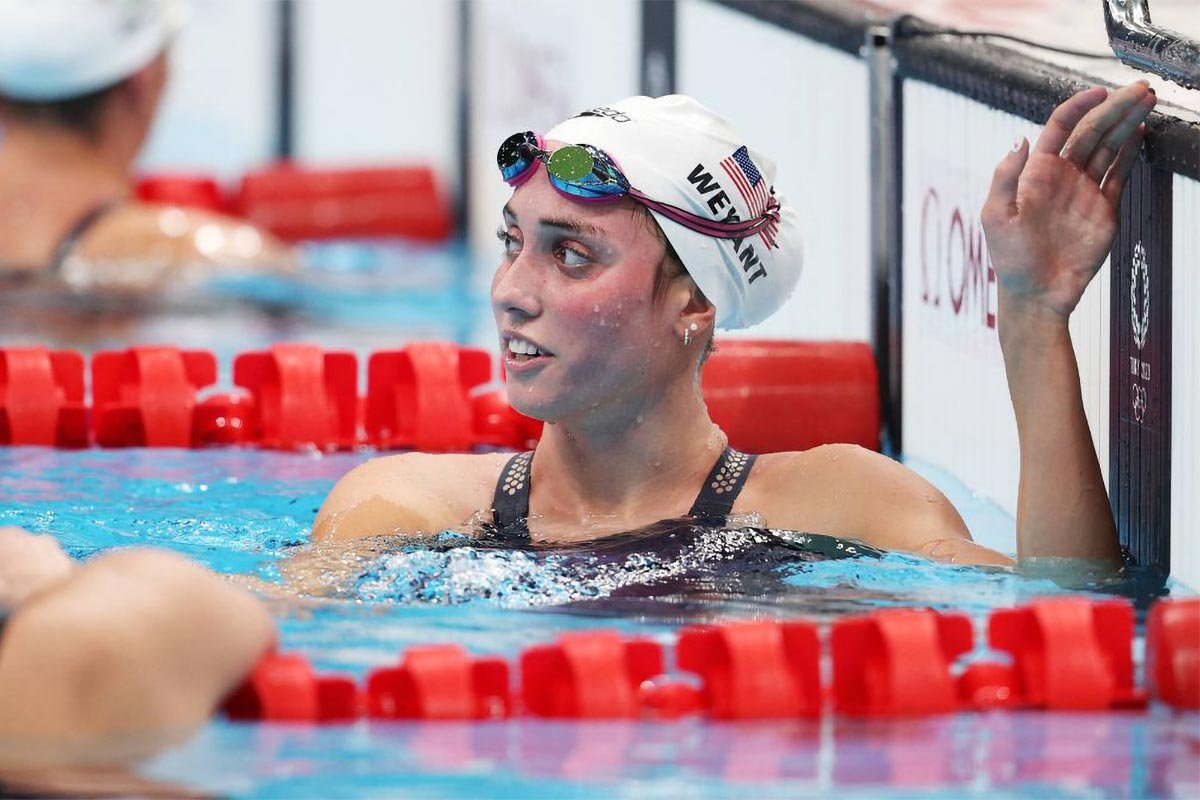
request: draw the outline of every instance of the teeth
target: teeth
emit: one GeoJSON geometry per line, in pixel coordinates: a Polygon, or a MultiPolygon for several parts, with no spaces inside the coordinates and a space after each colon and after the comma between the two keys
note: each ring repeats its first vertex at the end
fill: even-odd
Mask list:
{"type": "Polygon", "coordinates": [[[537,355],[543,355],[543,353],[532,344],[526,341],[518,339],[510,339],[508,342],[508,348],[511,353],[530,356],[537,355]]]}

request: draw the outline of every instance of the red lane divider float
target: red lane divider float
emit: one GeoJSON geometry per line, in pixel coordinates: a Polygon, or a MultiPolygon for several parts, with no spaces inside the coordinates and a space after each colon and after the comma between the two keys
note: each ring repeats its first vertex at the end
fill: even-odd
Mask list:
{"type": "Polygon", "coordinates": [[[477,441],[469,392],[476,387],[489,382],[492,376],[491,354],[481,349],[461,348],[449,343],[418,343],[399,351],[378,352],[371,355],[368,364],[368,391],[365,408],[365,424],[367,441],[382,449],[402,448],[438,452],[470,450],[477,441]]]}
{"type": "Polygon", "coordinates": [[[722,340],[702,372],[703,394],[713,419],[728,433],[730,445],[746,452],[759,453],[806,449],[832,442],[854,443],[877,451],[879,444],[879,405],[877,372],[872,351],[866,343],[844,342],[757,341],[733,339],[722,340]]]}
{"type": "Polygon", "coordinates": [[[61,447],[85,447],[88,443],[88,411],[84,401],[84,360],[78,353],[64,351],[53,351],[38,347],[0,349],[0,445],[41,445],[61,447]]]}
{"type": "Polygon", "coordinates": [[[1200,710],[1200,597],[1192,599],[1160,602],[1152,609],[1147,626],[1147,645],[1146,668],[1147,683],[1152,695],[1166,704],[1182,709],[1200,710]]]}
{"type": "Polygon", "coordinates": [[[509,716],[511,704],[508,663],[500,659],[471,659],[462,648],[451,644],[410,648],[398,666],[374,670],[368,675],[366,692],[368,716],[378,719],[409,719],[476,720],[509,716]]]}
{"type": "Polygon", "coordinates": [[[958,694],[950,671],[953,661],[973,648],[973,632],[970,620],[965,615],[937,613],[922,609],[888,609],[867,616],[846,619],[834,623],[831,634],[833,659],[835,708],[845,714],[890,716],[946,713],[958,709],[958,694]]]}
{"type": "Polygon", "coordinates": [[[214,177],[197,174],[153,174],[140,177],[136,189],[138,198],[146,202],[179,206],[241,217],[288,241],[358,238],[406,238],[421,241],[446,241],[453,229],[449,199],[441,188],[432,169],[426,166],[405,166],[346,169],[313,168],[283,163],[246,174],[235,191],[226,191],[214,177]]]}
{"type": "MultiPolygon", "coordinates": [[[[975,650],[972,626],[967,616],[920,609],[890,609],[840,620],[832,624],[828,644],[832,661],[831,683],[820,685],[821,640],[816,626],[806,622],[739,622],[681,629],[675,649],[676,668],[699,677],[701,688],[664,672],[667,656],[661,643],[605,631],[566,633],[553,643],[533,646],[520,653],[518,685],[514,693],[508,662],[498,658],[475,659],[456,645],[413,647],[397,665],[371,670],[361,690],[349,677],[318,675],[301,656],[273,654],[265,657],[223,707],[231,719],[298,722],[349,721],[357,718],[423,720],[486,720],[522,715],[562,719],[670,719],[696,713],[723,720],[818,718],[828,695],[834,713],[853,716],[913,716],[1008,707],[1053,710],[1145,707],[1145,693],[1132,684],[1132,606],[1120,600],[1095,602],[1079,598],[1056,598],[991,613],[988,642],[1014,655],[1012,665],[976,661],[954,678],[955,662],[975,650]]],[[[1160,601],[1151,612],[1147,642],[1147,681],[1160,701],[1184,710],[1200,707],[1200,600],[1160,601]]]]}
{"type": "Polygon", "coordinates": [[[680,633],[677,650],[678,668],[701,675],[705,685],[704,704],[715,719],[729,719],[811,716],[819,715],[822,703],[819,670],[819,641],[816,627],[808,623],[745,622],[711,627],[687,628],[680,633]]]}
{"type": "Polygon", "coordinates": [[[1023,608],[993,612],[987,635],[992,648],[1013,654],[1018,702],[1029,707],[1058,710],[1133,707],[1144,705],[1145,693],[1134,688],[1131,643],[1134,631],[1133,608],[1122,599],[1102,602],[1067,597],[1042,600],[1023,608]]]}
{"type": "Polygon", "coordinates": [[[144,202],[187,207],[217,213],[229,213],[230,205],[216,179],[206,175],[174,173],[142,176],[137,182],[136,191],[138,199],[144,202]]]}
{"type": "Polygon", "coordinates": [[[206,351],[183,351],[168,347],[135,347],[123,352],[99,352],[92,359],[93,426],[97,445],[108,446],[193,447],[193,414],[198,390],[215,383],[217,375],[216,359],[206,351]]]}
{"type": "Polygon", "coordinates": [[[426,241],[445,241],[452,231],[451,212],[447,197],[440,189],[432,169],[424,166],[350,169],[312,169],[286,163],[246,174],[232,205],[239,214],[286,240],[340,239],[370,237],[403,237],[426,241]]]}
{"type": "Polygon", "coordinates": [[[642,683],[663,672],[662,646],[650,640],[623,640],[618,634],[609,632],[581,632],[565,634],[554,644],[538,646],[526,650],[520,657],[521,695],[526,709],[535,716],[573,718],[630,718],[639,716],[638,691],[642,683]]]}
{"type": "Polygon", "coordinates": [[[239,354],[234,361],[234,383],[250,391],[257,411],[257,429],[254,439],[267,448],[287,449],[312,446],[324,449],[350,449],[356,442],[358,405],[357,394],[357,357],[350,352],[327,352],[314,345],[283,344],[273,346],[270,351],[239,354]]]}
{"type": "MultiPolygon", "coordinates": [[[[530,449],[540,437],[543,423],[521,415],[510,406],[502,388],[492,387],[493,361],[486,351],[433,342],[372,354],[367,361],[367,395],[358,397],[358,360],[353,353],[327,351],[311,344],[279,344],[266,351],[239,354],[233,362],[233,382],[246,391],[198,396],[199,391],[217,380],[216,360],[211,353],[158,346],[98,354],[92,361],[93,417],[89,434],[81,356],[35,348],[0,348],[0,443],[85,447],[90,437],[103,446],[194,446],[247,445],[285,449],[314,447],[332,451],[366,444],[382,449],[410,448],[431,452],[460,452],[479,447],[530,449]]],[[[865,344],[737,341],[721,347],[705,370],[705,398],[733,446],[752,452],[769,452],[841,441],[877,446],[878,412],[874,370],[865,344]]]]}

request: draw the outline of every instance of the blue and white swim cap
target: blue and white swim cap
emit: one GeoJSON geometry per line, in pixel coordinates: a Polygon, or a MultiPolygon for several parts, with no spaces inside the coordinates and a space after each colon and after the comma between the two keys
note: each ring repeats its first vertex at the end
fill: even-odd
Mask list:
{"type": "Polygon", "coordinates": [[[546,132],[546,139],[596,146],[614,157],[631,184],[651,198],[715,220],[747,220],[760,216],[772,196],[780,205],[780,220],[773,229],[738,240],[717,239],[692,230],[650,210],[698,287],[715,306],[718,327],[728,329],[748,327],[766,319],[782,306],[797,285],[802,265],[802,245],[798,215],[794,207],[774,191],[775,163],[747,146],[728,121],[689,96],[673,95],[656,98],[640,96],[586,111],[546,132]]]}
{"type": "Polygon", "coordinates": [[[23,101],[46,102],[71,99],[115,84],[146,66],[163,51],[186,21],[190,11],[185,0],[0,0],[0,95],[23,101]]]}

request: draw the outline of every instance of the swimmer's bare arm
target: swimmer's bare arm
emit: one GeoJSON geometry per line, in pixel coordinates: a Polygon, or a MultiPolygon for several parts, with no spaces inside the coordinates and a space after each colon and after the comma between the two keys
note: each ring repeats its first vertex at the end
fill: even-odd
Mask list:
{"type": "Polygon", "coordinates": [[[1020,476],[1017,521],[1019,558],[1051,556],[1120,561],[1117,532],[1084,411],[1077,365],[1068,326],[1069,317],[1109,253],[1116,234],[1119,200],[1141,144],[1144,120],[1156,100],[1145,84],[1137,83],[1110,93],[1098,88],[1076,94],[1056,109],[1032,150],[1025,141],[999,164],[982,214],[989,250],[998,278],[999,332],[1020,441],[1020,476]]]}
{"type": "Polygon", "coordinates": [[[50,753],[60,762],[87,759],[122,760],[142,757],[189,733],[211,715],[220,701],[240,682],[275,639],[274,627],[264,607],[250,595],[175,553],[148,550],[122,550],[96,558],[33,596],[11,617],[0,642],[0,765],[15,758],[24,764],[50,753]],[[22,754],[14,751],[22,742],[30,748],[22,754]],[[39,740],[54,743],[51,752],[39,740]]]}
{"type": "Polygon", "coordinates": [[[957,510],[939,490],[915,472],[882,455],[857,446],[840,444],[818,447],[808,451],[760,456],[753,483],[749,483],[737,506],[762,513],[768,526],[816,532],[859,541],[881,549],[907,551],[946,562],[1007,566],[1013,563],[1009,557],[973,542],[967,528],[957,510]]]}
{"type": "Polygon", "coordinates": [[[459,528],[468,523],[477,512],[490,508],[495,482],[504,463],[510,456],[506,454],[484,454],[480,455],[407,453],[372,460],[354,469],[340,480],[322,505],[314,524],[312,538],[314,543],[349,540],[381,535],[419,535],[459,528]]]}

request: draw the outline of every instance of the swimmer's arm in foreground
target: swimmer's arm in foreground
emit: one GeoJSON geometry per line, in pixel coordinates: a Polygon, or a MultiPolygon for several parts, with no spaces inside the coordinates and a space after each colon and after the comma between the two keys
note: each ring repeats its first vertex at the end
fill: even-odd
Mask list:
{"type": "Polygon", "coordinates": [[[0,530],[0,548],[7,556],[0,565],[0,588],[8,589],[4,604],[16,607],[0,639],[0,766],[30,766],[48,761],[115,763],[138,759],[180,740],[204,722],[275,641],[274,625],[264,607],[253,597],[183,557],[169,552],[137,549],[114,551],[80,565],[55,565],[31,581],[29,565],[39,558],[44,538],[11,528],[0,530]],[[19,581],[20,591],[10,590],[19,581]]]}

